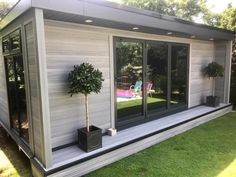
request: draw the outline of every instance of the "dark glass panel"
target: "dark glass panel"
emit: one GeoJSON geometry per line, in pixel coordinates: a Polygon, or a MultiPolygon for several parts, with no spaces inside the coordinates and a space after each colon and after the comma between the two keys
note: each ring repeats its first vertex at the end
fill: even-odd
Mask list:
{"type": "Polygon", "coordinates": [[[18,110],[18,96],[16,91],[17,89],[16,75],[15,70],[15,66],[14,59],[11,57],[9,57],[5,59],[6,65],[6,76],[8,88],[8,95],[9,107],[11,123],[12,127],[16,130],[19,131],[19,127],[18,110]]]}
{"type": "Polygon", "coordinates": [[[148,44],[147,61],[147,76],[146,80],[147,80],[146,86],[147,94],[147,105],[148,113],[151,112],[155,111],[166,110],[167,108],[167,89],[168,61],[168,45],[166,44],[162,44],[154,43],[152,44],[148,44]]]}
{"type": "Polygon", "coordinates": [[[11,46],[11,50],[14,51],[20,50],[21,43],[20,38],[20,30],[17,30],[17,31],[11,34],[10,37],[11,46]]]}
{"type": "Polygon", "coordinates": [[[172,106],[181,105],[185,105],[186,103],[187,83],[187,66],[188,50],[188,46],[172,45],[171,64],[171,104],[172,106]]]}
{"type": "Polygon", "coordinates": [[[10,52],[10,41],[9,37],[7,37],[3,39],[2,44],[3,53],[6,54],[10,52]]]}
{"type": "Polygon", "coordinates": [[[116,83],[117,87],[116,91],[117,103],[117,115],[118,121],[126,121],[137,117],[143,115],[143,95],[142,91],[143,83],[143,47],[142,43],[138,42],[120,41],[116,41],[115,45],[116,55],[116,83]]]}
{"type": "Polygon", "coordinates": [[[16,73],[17,87],[16,87],[18,95],[18,102],[19,112],[19,116],[21,127],[21,134],[23,138],[24,138],[27,142],[29,137],[28,132],[28,127],[29,129],[27,113],[26,98],[25,86],[24,77],[24,72],[23,61],[22,56],[17,56],[15,57],[14,57],[16,65],[16,73]]]}

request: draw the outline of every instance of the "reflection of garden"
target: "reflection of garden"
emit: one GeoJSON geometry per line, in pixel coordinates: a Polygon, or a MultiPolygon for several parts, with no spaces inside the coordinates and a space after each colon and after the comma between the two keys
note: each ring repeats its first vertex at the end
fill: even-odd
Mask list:
{"type": "Polygon", "coordinates": [[[147,63],[144,65],[143,52],[143,44],[140,42],[131,41],[133,42],[126,41],[121,39],[121,40],[116,41],[116,86],[117,108],[118,118],[121,119],[128,116],[143,115],[143,98],[147,99],[147,111],[149,112],[163,110],[167,110],[168,101],[171,106],[185,104],[186,98],[186,76],[187,72],[186,65],[187,54],[188,48],[184,46],[172,45],[171,62],[171,68],[168,69],[168,46],[167,44],[151,43],[147,45],[147,63]],[[168,70],[171,72],[170,85],[170,100],[167,99],[168,91],[168,70]],[[143,72],[145,71],[145,78],[143,72]],[[144,95],[144,89],[146,92],[144,95]],[[144,97],[145,94],[147,98],[144,97]]]}
{"type": "MultiPolygon", "coordinates": [[[[117,102],[117,106],[118,116],[120,117],[124,117],[130,115],[134,115],[139,113],[142,112],[142,98],[140,97],[141,98],[136,98],[128,100],[128,99],[121,101],[117,102]]],[[[151,96],[153,97],[147,97],[147,109],[148,111],[159,110],[167,109],[167,103],[166,96],[164,95],[156,94],[156,93],[151,96]]],[[[179,102],[178,97],[175,99],[174,97],[171,101],[170,104],[173,105],[177,105],[179,102]]]]}
{"type": "MultiPolygon", "coordinates": [[[[124,117],[130,115],[140,114],[141,111],[142,113],[142,108],[143,100],[140,98],[136,98],[138,99],[133,99],[129,101],[123,101],[117,102],[117,106],[118,114],[119,117],[124,117]]],[[[152,110],[160,108],[166,107],[166,100],[163,95],[153,94],[152,97],[149,97],[147,98],[148,110],[152,110]]]]}

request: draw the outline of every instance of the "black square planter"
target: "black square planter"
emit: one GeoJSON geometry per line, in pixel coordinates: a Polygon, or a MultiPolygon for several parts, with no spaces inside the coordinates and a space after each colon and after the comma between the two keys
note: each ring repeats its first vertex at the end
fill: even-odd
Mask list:
{"type": "Polygon", "coordinates": [[[79,129],[78,130],[78,146],[83,150],[86,152],[89,152],[102,147],[102,130],[99,128],[94,126],[90,126],[90,132],[87,132],[87,131],[86,127],[79,129]]]}
{"type": "Polygon", "coordinates": [[[206,105],[212,107],[218,107],[220,104],[220,98],[217,96],[207,96],[206,105]]]}

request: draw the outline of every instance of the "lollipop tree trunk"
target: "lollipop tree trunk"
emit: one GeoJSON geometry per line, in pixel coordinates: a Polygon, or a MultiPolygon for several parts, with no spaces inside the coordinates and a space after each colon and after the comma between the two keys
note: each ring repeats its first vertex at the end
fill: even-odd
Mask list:
{"type": "Polygon", "coordinates": [[[215,94],[215,79],[216,78],[212,77],[212,95],[214,98],[215,94]]]}
{"type": "Polygon", "coordinates": [[[89,95],[85,94],[85,103],[86,117],[86,124],[87,132],[91,131],[90,130],[89,128],[90,126],[90,121],[88,107],[88,96],[89,95]]]}

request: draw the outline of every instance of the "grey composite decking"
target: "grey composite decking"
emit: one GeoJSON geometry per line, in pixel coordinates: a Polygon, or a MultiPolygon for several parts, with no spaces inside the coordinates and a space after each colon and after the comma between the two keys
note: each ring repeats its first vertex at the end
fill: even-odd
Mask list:
{"type": "MultiPolygon", "coordinates": [[[[87,153],[86,153],[79,149],[76,145],[72,146],[59,150],[53,152],[53,164],[52,168],[46,170],[54,169],[59,167],[88,157],[118,146],[125,143],[152,133],[180,123],[202,115],[207,116],[208,112],[210,116],[204,119],[188,126],[188,123],[182,125],[186,128],[180,128],[182,132],[198,125],[205,122],[222,115],[230,111],[231,107],[228,107],[225,109],[217,111],[220,108],[224,108],[227,104],[222,104],[217,108],[213,108],[204,106],[200,106],[178,113],[168,116],[136,126],[118,132],[117,135],[112,137],[107,135],[103,137],[103,147],[97,150],[87,153]]],[[[176,132],[175,133],[171,132],[167,134],[169,135],[164,135],[168,138],[180,134],[176,132]]]]}

